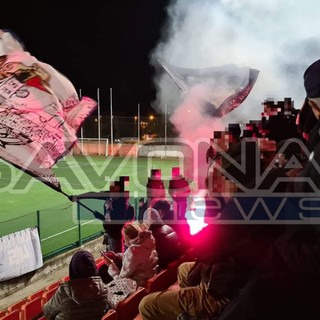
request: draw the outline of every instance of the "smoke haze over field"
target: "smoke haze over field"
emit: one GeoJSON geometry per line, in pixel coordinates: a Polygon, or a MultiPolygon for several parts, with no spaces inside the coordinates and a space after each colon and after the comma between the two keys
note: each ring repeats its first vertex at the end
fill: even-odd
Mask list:
{"type": "MultiPolygon", "coordinates": [[[[269,0],[261,2],[260,0],[196,0],[176,0],[168,9],[170,19],[163,31],[163,39],[154,50],[152,57],[154,65],[157,58],[171,65],[188,68],[204,68],[232,63],[248,66],[260,70],[259,78],[248,98],[239,108],[231,113],[229,118],[237,120],[246,120],[259,117],[261,112],[261,102],[269,97],[281,101],[285,97],[291,97],[295,102],[295,107],[299,109],[305,96],[302,77],[304,70],[314,61],[320,58],[320,24],[317,18],[320,7],[316,0],[308,0],[301,2],[285,0],[269,0]]],[[[170,106],[177,106],[179,102],[179,92],[173,81],[163,72],[156,80],[158,91],[158,99],[155,105],[162,106],[166,103],[170,106]]]]}
{"type": "MultiPolygon", "coordinates": [[[[290,96],[294,102],[295,108],[300,108],[305,96],[303,84],[303,72],[311,63],[320,58],[320,23],[318,19],[320,6],[316,0],[295,1],[281,0],[176,0],[168,7],[169,19],[163,31],[162,41],[158,44],[151,56],[152,63],[157,66],[157,59],[174,66],[186,68],[204,68],[233,63],[239,65],[243,65],[260,70],[258,79],[247,99],[235,110],[223,118],[224,124],[218,124],[220,130],[226,123],[245,122],[254,119],[259,119],[262,111],[261,103],[268,98],[273,98],[276,102],[290,96]]],[[[196,93],[192,96],[181,98],[181,92],[164,71],[154,80],[157,88],[157,101],[153,104],[160,110],[166,103],[170,111],[171,119],[179,131],[181,137],[194,141],[202,136],[208,139],[212,137],[212,132],[217,125],[206,115],[201,114],[196,105],[196,93]]]]}

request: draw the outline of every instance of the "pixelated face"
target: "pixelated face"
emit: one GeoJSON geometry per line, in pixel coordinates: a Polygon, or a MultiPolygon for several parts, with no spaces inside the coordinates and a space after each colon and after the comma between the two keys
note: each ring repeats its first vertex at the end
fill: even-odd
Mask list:
{"type": "MultiPolygon", "coordinates": [[[[222,160],[226,158],[226,163],[230,162],[230,166],[234,163],[245,164],[245,154],[236,154],[236,158],[227,158],[222,154],[216,158],[214,163],[209,168],[206,184],[209,192],[211,195],[216,194],[221,194],[222,196],[229,197],[243,190],[243,185],[242,185],[247,178],[251,177],[250,174],[255,174],[250,171],[250,167],[248,167],[247,175],[244,176],[236,174],[237,170],[233,169],[227,173],[223,169],[222,160]],[[244,158],[238,158],[242,155],[244,158]],[[231,174],[235,175],[234,177],[229,175],[231,174]]],[[[276,154],[276,142],[267,138],[255,138],[247,140],[251,147],[248,152],[248,161],[256,161],[257,167],[264,171],[274,159],[276,154]],[[257,158],[253,155],[256,154],[257,158]]],[[[242,150],[245,152],[246,148],[242,150]]]]}
{"type": "Polygon", "coordinates": [[[220,132],[215,132],[213,141],[214,145],[221,149],[225,151],[228,149],[229,143],[229,138],[226,132],[227,131],[218,131],[220,132]]]}
{"type": "Polygon", "coordinates": [[[281,168],[285,167],[285,166],[288,161],[283,153],[277,153],[276,156],[276,160],[275,160],[277,164],[278,167],[281,168]]]}
{"type": "Polygon", "coordinates": [[[208,189],[209,193],[215,193],[222,194],[225,196],[229,196],[239,191],[239,189],[235,183],[229,179],[224,176],[221,172],[221,171],[216,168],[217,166],[221,166],[222,161],[220,157],[218,157],[216,163],[211,166],[209,171],[208,180],[208,189]]]}
{"type": "Polygon", "coordinates": [[[274,159],[276,152],[276,143],[274,140],[270,140],[267,138],[262,138],[258,139],[258,145],[260,150],[261,160],[262,160],[264,164],[268,164],[274,159]]]}
{"type": "Polygon", "coordinates": [[[275,107],[276,106],[271,107],[267,105],[265,105],[264,109],[264,113],[263,111],[262,116],[268,117],[270,116],[274,116],[278,115],[281,111],[281,108],[275,107]]]}

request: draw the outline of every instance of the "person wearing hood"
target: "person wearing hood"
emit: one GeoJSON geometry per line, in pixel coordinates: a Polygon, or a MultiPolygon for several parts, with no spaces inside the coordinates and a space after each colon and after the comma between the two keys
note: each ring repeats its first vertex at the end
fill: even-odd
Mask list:
{"type": "Polygon", "coordinates": [[[315,192],[320,186],[320,175],[318,167],[320,162],[320,87],[320,82],[319,78],[320,72],[320,59],[310,65],[306,70],[303,77],[304,79],[304,86],[306,94],[305,100],[299,114],[299,121],[298,125],[300,130],[306,139],[306,146],[310,153],[309,158],[302,170],[298,175],[298,177],[306,178],[302,184],[296,183],[295,192],[315,192]]]}
{"type": "Polygon", "coordinates": [[[62,282],[53,296],[43,307],[44,316],[45,316],[47,320],[71,320],[75,319],[96,320],[100,320],[109,307],[107,298],[108,294],[108,289],[98,274],[98,270],[96,266],[94,257],[89,251],[81,250],[74,254],[69,265],[69,272],[70,280],[66,282],[62,282]]]}
{"type": "Polygon", "coordinates": [[[160,270],[167,267],[168,264],[180,258],[184,253],[185,249],[176,231],[169,225],[164,223],[161,217],[164,214],[167,201],[163,200],[159,200],[154,204],[153,208],[149,208],[144,212],[143,222],[142,226],[148,230],[151,231],[156,243],[156,249],[158,254],[159,262],[159,268],[160,270]]]}
{"type": "Polygon", "coordinates": [[[138,286],[143,286],[148,279],[155,275],[158,270],[158,253],[157,255],[155,240],[150,231],[146,230],[143,231],[138,225],[132,222],[127,222],[122,229],[124,244],[127,248],[124,253],[120,253],[108,252],[105,257],[105,261],[108,268],[108,273],[113,279],[124,278],[129,278],[136,281],[138,286]],[[122,266],[120,270],[114,261],[121,258],[122,262],[122,266]]]}

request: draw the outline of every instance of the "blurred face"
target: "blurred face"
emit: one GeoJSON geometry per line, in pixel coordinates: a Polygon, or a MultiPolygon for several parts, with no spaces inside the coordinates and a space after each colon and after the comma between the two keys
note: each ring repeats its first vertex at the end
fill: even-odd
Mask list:
{"type": "Polygon", "coordinates": [[[124,245],[129,246],[130,244],[130,238],[129,240],[128,236],[124,235],[124,239],[123,237],[124,241],[124,245]]]}
{"type": "Polygon", "coordinates": [[[111,201],[107,200],[106,200],[105,204],[105,208],[108,209],[112,210],[110,209],[112,209],[112,205],[111,201]]]}

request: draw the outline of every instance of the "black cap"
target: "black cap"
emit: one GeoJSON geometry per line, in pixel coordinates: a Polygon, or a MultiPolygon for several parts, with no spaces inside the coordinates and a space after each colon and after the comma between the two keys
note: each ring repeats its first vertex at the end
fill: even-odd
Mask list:
{"type": "Polygon", "coordinates": [[[320,97],[320,60],[317,60],[309,66],[306,70],[304,74],[304,86],[307,94],[307,98],[315,98],[320,97]]]}
{"type": "Polygon", "coordinates": [[[306,70],[304,74],[304,85],[307,96],[301,108],[299,115],[299,129],[303,132],[310,133],[310,132],[318,121],[314,115],[311,107],[308,102],[308,98],[315,98],[320,97],[320,60],[317,60],[309,66],[306,70]]]}

